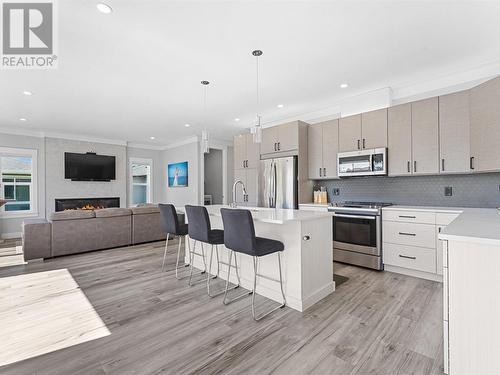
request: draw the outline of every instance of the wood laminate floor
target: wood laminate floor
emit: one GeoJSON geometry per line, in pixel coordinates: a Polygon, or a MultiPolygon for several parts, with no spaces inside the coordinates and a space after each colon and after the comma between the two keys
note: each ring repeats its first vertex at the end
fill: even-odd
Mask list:
{"type": "MultiPolygon", "coordinates": [[[[8,301],[0,300],[0,340],[10,339],[17,347],[10,349],[29,358],[0,368],[0,374],[87,374],[389,374],[442,374],[442,285],[437,283],[387,272],[377,272],[335,263],[335,272],[349,278],[337,291],[302,314],[286,307],[260,322],[254,322],[249,309],[250,298],[244,299],[227,306],[222,305],[220,297],[210,299],[206,294],[205,282],[189,288],[186,280],[177,281],[173,272],[160,273],[164,243],[151,244],[63,257],[37,263],[0,269],[0,280],[7,280],[1,287],[18,286],[19,298],[12,294],[8,301]],[[99,329],[103,333],[78,344],[67,329],[58,329],[58,322],[67,324],[68,317],[62,316],[54,306],[66,306],[61,297],[60,282],[55,279],[37,295],[35,282],[20,287],[23,275],[65,269],[75,283],[71,288],[83,293],[95,312],[91,322],[77,316],[89,316],[89,305],[83,303],[81,308],[75,308],[82,301],[66,300],[76,305],[63,311],[72,311],[74,321],[83,329],[99,329]],[[33,329],[31,337],[41,335],[55,341],[59,349],[33,357],[22,348],[34,346],[11,338],[26,335],[22,324],[6,327],[5,316],[12,318],[12,308],[18,309],[18,320],[31,319],[29,313],[50,318],[52,330],[33,329]],[[33,300],[53,306],[44,313],[33,300]]],[[[174,268],[176,241],[172,241],[167,269],[174,268]]],[[[62,279],[63,271],[51,272],[62,279]]]]}

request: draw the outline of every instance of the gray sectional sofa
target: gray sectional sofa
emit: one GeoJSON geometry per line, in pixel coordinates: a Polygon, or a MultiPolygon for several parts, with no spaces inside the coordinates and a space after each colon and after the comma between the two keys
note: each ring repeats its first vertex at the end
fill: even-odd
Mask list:
{"type": "MultiPolygon", "coordinates": [[[[49,221],[44,219],[29,219],[24,221],[22,230],[23,236],[22,240],[24,257],[26,261],[36,259],[53,257],[111,248],[120,247],[142,243],[164,240],[165,236],[161,228],[160,213],[157,206],[148,205],[148,206],[129,208],[110,208],[91,211],[79,210],[56,212],[51,215],[49,221]]],[[[180,220],[185,220],[181,215],[180,220]]]]}

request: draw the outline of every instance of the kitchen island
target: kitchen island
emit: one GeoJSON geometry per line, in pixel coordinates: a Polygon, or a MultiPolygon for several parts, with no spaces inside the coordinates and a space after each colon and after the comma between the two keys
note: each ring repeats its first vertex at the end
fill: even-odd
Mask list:
{"type": "MultiPolygon", "coordinates": [[[[302,312],[336,290],[333,278],[332,225],[332,214],[327,212],[315,212],[286,209],[260,208],[240,207],[252,211],[256,236],[278,240],[284,243],[284,250],[282,256],[283,283],[287,306],[302,312]]],[[[257,279],[257,294],[281,303],[282,299],[279,283],[270,279],[279,280],[278,261],[276,253],[260,259],[258,273],[267,277],[257,279]]],[[[251,290],[253,286],[254,271],[252,257],[244,254],[236,253],[242,288],[251,290]]],[[[222,205],[205,206],[209,213],[212,229],[223,229],[222,219],[220,209],[230,207],[222,205]]],[[[219,248],[219,256],[221,262],[227,263],[229,252],[222,244],[219,248]]],[[[198,269],[203,270],[203,260],[198,256],[194,256],[193,266],[198,269]]],[[[220,264],[219,278],[226,280],[228,266],[220,264]]],[[[215,274],[217,269],[215,249],[210,273],[215,274]]],[[[210,245],[204,244],[207,266],[210,258],[210,245]]],[[[229,282],[236,283],[237,279],[233,268],[229,282]]],[[[224,287],[223,283],[214,282],[213,288],[224,287]]],[[[196,252],[201,253],[201,245],[197,241],[196,252]]],[[[189,254],[186,253],[185,262],[189,264],[189,254]]],[[[191,249],[194,243],[190,239],[191,249]]]]}
{"type": "Polygon", "coordinates": [[[444,332],[444,365],[445,373],[454,374],[500,374],[500,360],[498,356],[500,349],[500,301],[497,294],[500,289],[500,211],[496,209],[483,209],[467,208],[462,210],[461,214],[438,235],[443,244],[443,286],[444,306],[443,310],[444,332]]]}

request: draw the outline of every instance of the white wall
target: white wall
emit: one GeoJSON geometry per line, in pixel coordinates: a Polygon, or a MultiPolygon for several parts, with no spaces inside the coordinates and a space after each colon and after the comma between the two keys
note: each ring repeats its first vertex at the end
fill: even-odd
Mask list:
{"type": "Polygon", "coordinates": [[[200,181],[202,180],[200,177],[200,149],[198,140],[169,149],[163,151],[163,183],[165,194],[163,200],[166,203],[170,203],[182,208],[185,204],[199,204],[200,190],[200,181]],[[169,188],[167,181],[167,168],[168,164],[176,163],[188,161],[188,187],[176,187],[169,188]]]}
{"type": "Polygon", "coordinates": [[[130,158],[140,158],[153,160],[153,168],[152,172],[153,186],[152,203],[162,203],[165,195],[165,190],[164,186],[165,181],[163,176],[165,168],[163,158],[163,151],[157,150],[144,149],[133,147],[127,147],[127,197],[130,197],[130,176],[128,172],[130,158]]]}
{"type": "MultiPolygon", "coordinates": [[[[38,156],[37,164],[38,166],[38,173],[37,177],[38,181],[37,185],[38,199],[38,215],[35,217],[45,217],[45,145],[44,138],[19,135],[13,135],[0,133],[0,146],[4,147],[32,149],[37,150],[38,156]]],[[[21,224],[24,218],[6,219],[0,213],[0,234],[10,234],[19,233],[21,230],[21,224]]]]}

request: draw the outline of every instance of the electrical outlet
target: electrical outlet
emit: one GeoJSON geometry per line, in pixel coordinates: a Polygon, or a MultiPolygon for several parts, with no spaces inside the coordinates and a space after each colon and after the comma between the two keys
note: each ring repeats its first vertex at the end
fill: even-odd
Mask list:
{"type": "Polygon", "coordinates": [[[448,186],[444,188],[444,195],[448,197],[453,195],[453,191],[451,186],[448,186]]]}
{"type": "Polygon", "coordinates": [[[334,196],[339,196],[340,194],[340,189],[338,188],[333,188],[332,191],[334,196]]]}

